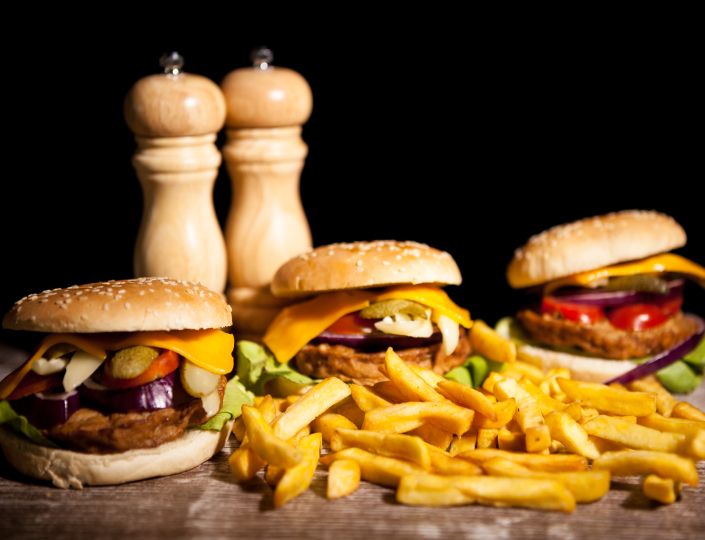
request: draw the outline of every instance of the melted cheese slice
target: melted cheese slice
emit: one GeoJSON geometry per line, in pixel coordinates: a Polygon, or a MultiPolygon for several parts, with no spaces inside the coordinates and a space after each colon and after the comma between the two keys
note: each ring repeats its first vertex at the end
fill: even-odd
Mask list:
{"type": "Polygon", "coordinates": [[[685,258],[675,254],[667,253],[632,262],[602,268],[573,275],[550,282],[545,286],[544,294],[549,294],[560,287],[571,286],[589,287],[590,283],[600,279],[612,277],[651,273],[676,272],[688,274],[705,280],[705,268],[685,258]]]}
{"type": "Polygon", "coordinates": [[[154,331],[127,333],[67,334],[50,334],[41,341],[28,361],[5,378],[0,384],[0,399],[4,399],[11,393],[30,370],[34,362],[40,358],[51,346],[61,343],[66,343],[74,346],[102,359],[108,358],[108,351],[113,351],[136,345],[144,345],[171,350],[183,356],[198,366],[214,373],[226,374],[232,371],[234,364],[232,353],[234,346],[234,336],[217,329],[208,329],[204,330],[154,331]]]}
{"type": "Polygon", "coordinates": [[[335,292],[321,295],[310,300],[287,307],[281,311],[269,326],[263,338],[265,344],[280,362],[286,362],[295,356],[302,347],[345,315],[363,309],[373,302],[392,299],[405,299],[414,301],[433,309],[434,315],[443,314],[467,328],[472,326],[469,312],[455,304],[442,289],[431,285],[403,285],[386,288],[380,291],[360,290],[335,292]]]}

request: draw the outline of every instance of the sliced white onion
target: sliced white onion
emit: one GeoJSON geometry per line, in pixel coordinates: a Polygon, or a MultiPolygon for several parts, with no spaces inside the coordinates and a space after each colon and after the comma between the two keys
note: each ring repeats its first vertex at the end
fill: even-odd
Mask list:
{"type": "Polygon", "coordinates": [[[456,349],[459,339],[459,324],[443,314],[440,314],[437,323],[443,337],[443,351],[445,355],[451,355],[456,349]]]}
{"type": "Polygon", "coordinates": [[[181,362],[180,371],[180,376],[182,384],[187,393],[194,397],[207,397],[215,391],[220,379],[220,375],[209,371],[194,364],[187,360],[181,362]]]}
{"type": "Polygon", "coordinates": [[[82,350],[77,350],[72,356],[66,367],[66,372],[63,379],[63,385],[66,392],[69,392],[79,386],[97,370],[103,362],[103,360],[82,350]]]}
{"type": "Polygon", "coordinates": [[[55,359],[38,358],[32,365],[31,369],[36,373],[43,376],[55,374],[65,369],[68,363],[68,360],[64,358],[53,358],[55,359]]]}
{"type": "Polygon", "coordinates": [[[423,338],[432,336],[433,328],[430,319],[405,320],[401,321],[386,321],[387,317],[384,319],[375,323],[375,327],[379,330],[385,333],[413,337],[418,337],[423,338]]]}
{"type": "Polygon", "coordinates": [[[219,412],[220,408],[220,397],[217,389],[210,394],[202,398],[202,404],[208,418],[212,417],[219,412]]]}

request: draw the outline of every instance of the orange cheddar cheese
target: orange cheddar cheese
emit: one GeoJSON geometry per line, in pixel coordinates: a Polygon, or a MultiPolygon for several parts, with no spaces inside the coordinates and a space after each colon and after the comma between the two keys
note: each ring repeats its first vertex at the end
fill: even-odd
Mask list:
{"type": "Polygon", "coordinates": [[[584,272],[549,282],[544,289],[544,294],[549,294],[560,287],[571,286],[587,287],[594,281],[605,278],[649,273],[676,272],[692,275],[705,281],[705,268],[681,256],[670,253],[666,253],[637,261],[620,264],[584,272]]]}
{"type": "Polygon", "coordinates": [[[51,346],[61,343],[67,343],[102,359],[108,358],[108,351],[113,351],[136,345],[144,345],[171,350],[183,356],[198,366],[214,373],[226,374],[232,371],[234,364],[232,353],[234,346],[234,339],[232,335],[217,329],[199,330],[125,332],[86,334],[51,334],[45,337],[35,349],[28,361],[5,378],[0,384],[0,399],[5,399],[31,369],[33,363],[43,355],[51,346]]]}
{"type": "Polygon", "coordinates": [[[279,362],[288,362],[302,347],[345,315],[362,309],[374,302],[392,299],[405,299],[415,301],[432,309],[434,313],[446,315],[454,321],[467,328],[472,326],[469,312],[455,304],[441,288],[431,285],[401,285],[386,288],[378,291],[368,290],[343,291],[323,294],[312,299],[286,307],[278,315],[269,326],[263,338],[264,342],[279,362]]]}

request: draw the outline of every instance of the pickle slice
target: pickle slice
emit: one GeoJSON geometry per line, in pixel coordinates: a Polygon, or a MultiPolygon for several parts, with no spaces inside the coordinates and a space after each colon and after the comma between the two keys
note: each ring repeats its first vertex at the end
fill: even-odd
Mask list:
{"type": "Polygon", "coordinates": [[[602,287],[603,290],[622,291],[633,290],[639,292],[654,293],[664,295],[668,294],[670,290],[668,283],[663,279],[651,274],[638,274],[640,275],[622,276],[614,277],[610,278],[608,284],[602,287]]]}
{"type": "Polygon", "coordinates": [[[111,360],[109,364],[110,375],[114,378],[121,379],[131,379],[136,377],[147,371],[154,361],[160,354],[160,350],[153,347],[138,345],[122,349],[117,351],[111,360]]]}
{"type": "Polygon", "coordinates": [[[381,319],[387,316],[392,316],[398,313],[403,313],[411,316],[417,318],[427,319],[428,318],[425,308],[417,303],[412,301],[401,299],[392,299],[373,303],[360,311],[360,317],[370,319],[381,319]]]}

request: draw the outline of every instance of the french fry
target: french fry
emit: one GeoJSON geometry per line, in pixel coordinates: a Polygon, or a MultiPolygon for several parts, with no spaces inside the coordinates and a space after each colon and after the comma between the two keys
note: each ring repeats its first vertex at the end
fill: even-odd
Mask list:
{"type": "Polygon", "coordinates": [[[246,429],[242,415],[233,423],[232,433],[239,442],[242,442],[246,433],[246,429]]]}
{"type": "Polygon", "coordinates": [[[645,495],[649,498],[665,504],[670,504],[674,503],[680,494],[682,483],[668,478],[662,478],[652,473],[646,477],[643,483],[642,488],[645,495]]]}
{"type": "Polygon", "coordinates": [[[514,380],[510,378],[506,378],[494,383],[493,392],[499,401],[504,401],[514,397],[517,404],[517,412],[514,417],[526,437],[526,450],[531,453],[542,452],[550,447],[551,441],[549,430],[545,423],[538,404],[535,399],[514,380]]]}
{"type": "Polygon", "coordinates": [[[335,431],[337,428],[354,429],[358,429],[356,425],[347,418],[341,415],[334,413],[325,413],[317,417],[311,424],[312,432],[320,432],[324,441],[330,443],[335,431]]]}
{"type": "Polygon", "coordinates": [[[352,460],[340,460],[332,463],[329,467],[327,481],[327,490],[326,495],[328,499],[335,499],[347,496],[354,492],[358,488],[361,477],[361,472],[358,463],[352,460]]]}
{"type": "Polygon", "coordinates": [[[622,416],[627,415],[633,415],[639,417],[647,416],[656,412],[656,394],[649,392],[632,392],[615,389],[600,383],[581,382],[557,377],[556,381],[559,386],[572,401],[579,401],[583,405],[594,408],[603,413],[622,416]]]}
{"type": "Polygon", "coordinates": [[[573,419],[577,421],[583,414],[580,404],[574,403],[567,405],[559,401],[552,398],[546,394],[535,384],[530,379],[523,377],[518,383],[536,402],[542,415],[546,415],[555,411],[567,411],[573,419]]]}
{"type": "Polygon", "coordinates": [[[477,429],[499,429],[507,425],[515,416],[517,408],[516,400],[512,398],[502,401],[498,401],[492,404],[493,410],[497,419],[496,422],[479,413],[475,414],[473,419],[472,428],[477,429]]]}
{"type": "Polygon", "coordinates": [[[676,417],[666,418],[658,414],[651,415],[637,418],[637,424],[664,432],[687,434],[694,428],[705,429],[705,421],[675,418],[676,417]]]}
{"type": "Polygon", "coordinates": [[[630,391],[630,389],[629,389],[620,383],[618,382],[613,382],[608,384],[609,387],[622,391],[630,391]]]}
{"type": "Polygon", "coordinates": [[[681,481],[693,487],[698,485],[698,474],[694,462],[690,459],[669,453],[640,450],[631,450],[619,452],[609,452],[604,454],[592,464],[592,470],[608,470],[612,476],[627,476],[645,474],[655,474],[662,477],[681,481]]]}
{"type": "Polygon", "coordinates": [[[453,457],[444,452],[433,451],[429,451],[429,455],[431,460],[431,468],[433,473],[446,476],[453,475],[462,475],[466,476],[479,475],[483,474],[483,469],[469,461],[453,457]]]}
{"type": "Polygon", "coordinates": [[[526,451],[526,435],[519,432],[512,432],[505,428],[501,428],[498,432],[497,441],[497,447],[501,450],[520,452],[526,451]]]}
{"type": "Polygon", "coordinates": [[[389,401],[376,394],[367,387],[354,384],[350,384],[351,396],[361,411],[367,412],[376,408],[387,407],[393,404],[389,401]]]}
{"type": "Polygon", "coordinates": [[[484,395],[468,386],[451,381],[438,381],[438,387],[446,396],[450,400],[463,406],[474,410],[495,423],[497,420],[497,415],[493,407],[493,403],[487,399],[484,395]]]}
{"type": "Polygon", "coordinates": [[[477,449],[495,449],[497,446],[497,442],[499,431],[499,429],[490,429],[480,428],[478,430],[477,443],[476,445],[477,449]]]}
{"type": "Polygon", "coordinates": [[[489,373],[482,385],[482,389],[494,395],[494,387],[495,383],[506,377],[502,374],[494,371],[489,373]]]}
{"type": "Polygon", "coordinates": [[[359,429],[361,427],[364,420],[364,414],[365,414],[353,400],[340,406],[335,408],[335,413],[344,417],[348,419],[352,423],[359,429]]]}
{"type": "Polygon", "coordinates": [[[563,393],[562,391],[555,381],[555,379],[559,377],[567,379],[571,379],[570,371],[566,368],[553,368],[548,370],[544,376],[538,384],[538,385],[542,392],[552,397],[557,393],[563,393]]]}
{"type": "Polygon", "coordinates": [[[665,389],[653,374],[637,380],[627,384],[627,390],[643,392],[652,392],[657,394],[657,412],[666,417],[670,417],[674,408],[679,403],[669,391],[665,389]]]}
{"type": "Polygon", "coordinates": [[[426,402],[441,401],[445,403],[446,399],[433,389],[423,378],[418,375],[389,347],[385,354],[385,364],[388,377],[404,397],[406,401],[419,401],[426,402]]]}
{"type": "Polygon", "coordinates": [[[274,435],[284,440],[288,440],[304,427],[332,406],[351,394],[348,385],[334,377],[324,379],[300,398],[272,423],[274,435]]]}
{"type": "Polygon", "coordinates": [[[658,431],[654,429],[632,423],[619,418],[601,415],[592,418],[583,425],[584,431],[588,434],[612,441],[628,448],[642,450],[649,450],[661,452],[676,452],[683,436],[658,431]]]}
{"type": "Polygon", "coordinates": [[[537,384],[543,379],[544,375],[541,369],[529,363],[524,362],[517,360],[511,367],[512,370],[521,374],[520,380],[523,376],[532,381],[532,383],[537,384]]]}
{"type": "Polygon", "coordinates": [[[599,458],[600,454],[596,447],[589,439],[586,430],[565,412],[551,412],[545,417],[545,421],[549,429],[552,438],[562,443],[569,451],[593,460],[599,458]]]}
{"type": "MultiPolygon", "coordinates": [[[[266,464],[254,451],[251,447],[246,432],[243,436],[240,447],[234,450],[229,459],[229,463],[237,482],[246,482],[252,479],[266,464]]],[[[259,400],[257,408],[262,414],[266,422],[271,423],[275,419],[277,412],[275,404],[271,397],[268,400],[266,396],[259,400]]],[[[245,425],[243,420],[243,426],[245,425]]]]}
{"type": "Polygon", "coordinates": [[[435,424],[426,423],[413,430],[406,433],[408,435],[418,436],[426,443],[444,451],[448,448],[453,438],[453,434],[436,426],[435,424]]]}
{"type": "Polygon", "coordinates": [[[498,402],[497,401],[496,397],[490,392],[481,387],[479,387],[475,389],[483,394],[488,400],[494,403],[498,402]]]}
{"type": "Polygon", "coordinates": [[[242,415],[246,426],[251,448],[260,458],[266,462],[282,468],[289,468],[294,466],[301,462],[303,455],[292,446],[285,441],[275,436],[271,427],[266,421],[259,410],[252,406],[247,405],[243,405],[242,410],[242,415]]]}
{"type": "Polygon", "coordinates": [[[479,476],[455,476],[418,475],[403,477],[397,491],[397,501],[406,504],[439,506],[465,504],[475,502],[486,505],[505,506],[513,506],[572,512],[575,508],[575,499],[567,489],[557,482],[550,480],[527,478],[510,478],[479,476]],[[448,504],[443,504],[443,499],[437,496],[429,499],[417,494],[442,493],[446,491],[451,495],[446,500],[448,504]],[[465,495],[458,498],[457,493],[465,495]]]}
{"type": "Polygon", "coordinates": [[[311,429],[310,425],[303,427],[296,435],[287,441],[291,445],[296,448],[301,438],[311,434],[311,429]]]}
{"type": "Polygon", "coordinates": [[[509,364],[513,364],[516,360],[517,352],[515,343],[503,337],[481,320],[475,320],[473,325],[469,332],[469,336],[473,351],[484,357],[495,361],[509,364]]]}
{"type": "Polygon", "coordinates": [[[382,397],[393,404],[401,403],[406,401],[404,397],[391,381],[382,381],[374,384],[372,387],[372,392],[382,397]]]}
{"type": "Polygon", "coordinates": [[[552,473],[533,471],[515,462],[500,458],[494,458],[483,463],[484,470],[492,476],[515,477],[547,479],[557,481],[570,491],[578,503],[592,502],[601,498],[610,490],[610,475],[608,471],[587,471],[552,473]]]}
{"type": "Polygon", "coordinates": [[[556,454],[546,455],[512,452],[489,448],[483,449],[479,449],[459,454],[456,457],[469,460],[475,464],[482,467],[484,462],[490,459],[498,457],[516,462],[534,471],[553,472],[561,472],[580,471],[587,470],[588,462],[585,457],[572,454],[556,454]]]}
{"type": "Polygon", "coordinates": [[[379,431],[389,433],[404,433],[417,428],[427,422],[453,434],[462,435],[470,428],[474,415],[474,411],[459,406],[449,402],[408,402],[384,408],[375,409],[366,413],[362,428],[371,431],[379,431]]]}
{"type": "Polygon", "coordinates": [[[317,467],[322,441],[322,437],[320,433],[315,433],[302,438],[299,443],[297,450],[302,454],[303,458],[300,463],[286,470],[277,485],[274,491],[274,505],[276,509],[282,506],[305,491],[310,485],[317,467]]]}
{"type": "Polygon", "coordinates": [[[273,487],[277,485],[283,476],[286,471],[286,469],[269,464],[266,468],[264,477],[267,484],[273,487]]]}
{"type": "Polygon", "coordinates": [[[431,462],[426,444],[418,437],[406,435],[382,433],[378,432],[346,429],[338,428],[331,439],[331,452],[337,452],[352,447],[361,449],[379,455],[404,460],[418,465],[428,471],[431,466],[431,462]]]}
{"type": "Polygon", "coordinates": [[[705,413],[694,406],[686,402],[679,402],[673,407],[671,416],[675,418],[683,419],[696,420],[705,422],[705,413]]]}
{"type": "Polygon", "coordinates": [[[451,456],[455,456],[459,453],[474,450],[476,446],[478,435],[478,429],[471,429],[460,437],[454,437],[448,450],[451,456]]]}
{"type": "Polygon", "coordinates": [[[361,477],[365,480],[377,484],[393,487],[397,487],[399,481],[403,476],[411,474],[421,474],[426,472],[423,468],[409,462],[392,458],[376,455],[358,448],[348,448],[341,451],[323,456],[318,461],[325,466],[329,466],[334,462],[340,460],[352,460],[358,463],[361,471],[361,477]]]}
{"type": "Polygon", "coordinates": [[[589,440],[591,441],[597,450],[601,455],[610,452],[615,452],[627,450],[626,447],[618,443],[592,435],[588,435],[589,440]]]}
{"type": "Polygon", "coordinates": [[[432,370],[421,366],[415,365],[407,365],[414,373],[420,377],[429,385],[435,390],[438,391],[437,384],[442,381],[448,381],[444,377],[436,373],[432,370]]]}

